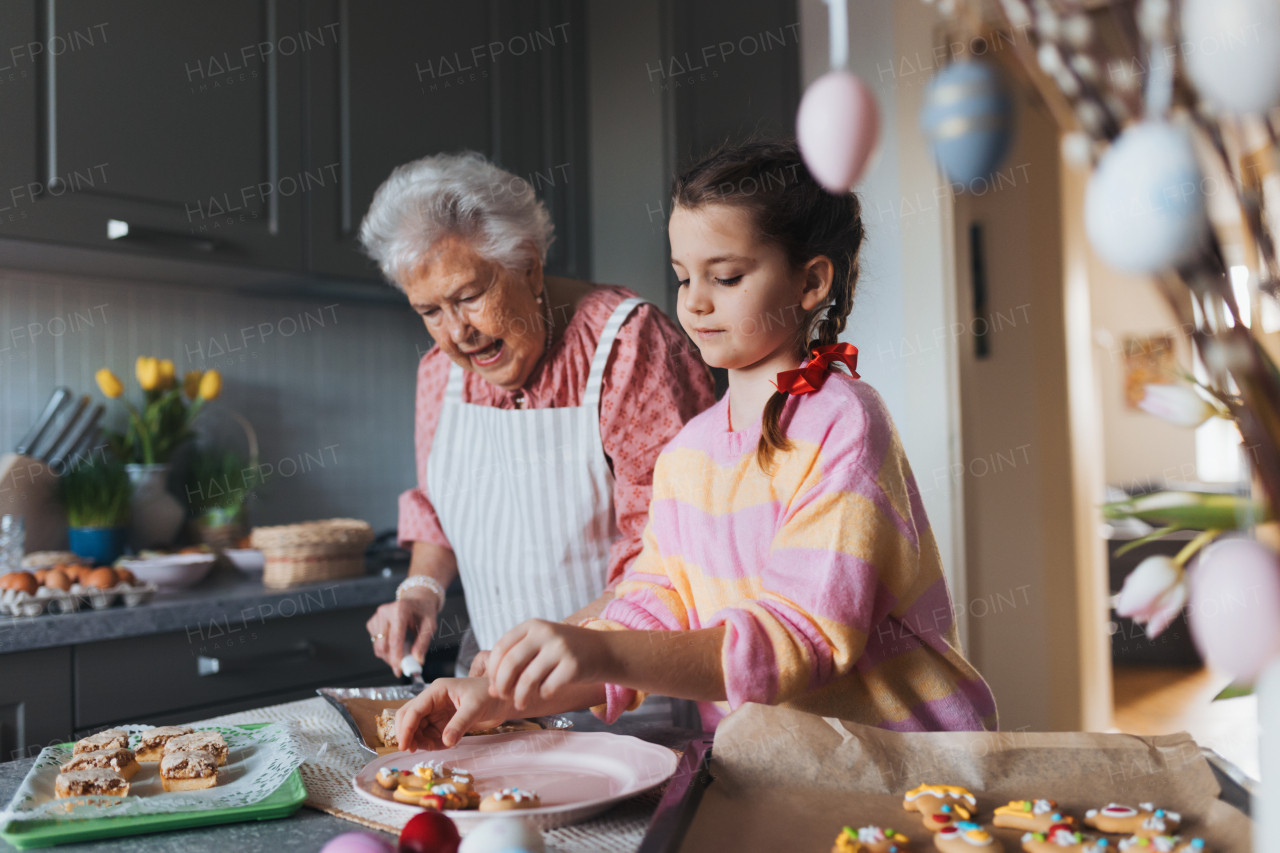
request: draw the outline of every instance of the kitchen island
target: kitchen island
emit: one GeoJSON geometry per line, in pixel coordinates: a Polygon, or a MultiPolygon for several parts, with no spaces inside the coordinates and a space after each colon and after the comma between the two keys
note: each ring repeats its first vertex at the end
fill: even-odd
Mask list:
{"type": "MultiPolygon", "coordinates": [[[[373,655],[365,624],[378,605],[393,600],[405,567],[378,563],[364,576],[278,590],[264,587],[259,576],[245,574],[227,565],[191,589],[157,594],[149,603],[130,608],[121,606],[56,615],[0,619],[0,762],[37,754],[42,745],[73,739],[93,730],[120,723],[165,724],[210,717],[314,695],[315,687],[385,684],[392,679],[387,666],[373,655]]],[[[450,671],[457,641],[467,622],[459,587],[451,590],[426,666],[427,678],[450,671]]]]}

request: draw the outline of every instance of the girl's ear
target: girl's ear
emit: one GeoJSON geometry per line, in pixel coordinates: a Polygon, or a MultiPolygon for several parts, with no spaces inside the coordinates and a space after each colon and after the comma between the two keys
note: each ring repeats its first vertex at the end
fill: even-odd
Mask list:
{"type": "Polygon", "coordinates": [[[819,255],[806,263],[802,270],[804,281],[800,299],[800,304],[803,310],[810,311],[823,304],[827,299],[832,286],[834,275],[834,264],[826,255],[819,255]]]}

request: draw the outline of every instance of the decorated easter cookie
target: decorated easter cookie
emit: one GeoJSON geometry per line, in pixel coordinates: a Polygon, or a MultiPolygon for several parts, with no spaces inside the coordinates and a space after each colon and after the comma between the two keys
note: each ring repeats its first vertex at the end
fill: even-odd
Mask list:
{"type": "Polygon", "coordinates": [[[1044,799],[1011,801],[1008,805],[999,807],[994,810],[993,824],[998,827],[1018,829],[1036,833],[1047,833],[1051,827],[1061,825],[1074,826],[1075,818],[1064,814],[1059,810],[1055,801],[1044,799]]]}
{"type": "Polygon", "coordinates": [[[1045,832],[1027,832],[1022,837],[1022,849],[1028,853],[1115,853],[1115,847],[1107,839],[1094,836],[1086,836],[1078,832],[1073,831],[1072,827],[1065,824],[1055,824],[1045,832]]]}
{"type": "Polygon", "coordinates": [[[968,821],[960,820],[939,830],[934,837],[934,844],[941,853],[1002,853],[1002,844],[978,824],[968,821]]]}
{"type": "Polygon", "coordinates": [[[541,807],[541,801],[536,793],[518,788],[506,788],[483,797],[479,804],[479,811],[497,811],[523,809],[533,809],[541,807]]]}
{"type": "Polygon", "coordinates": [[[909,846],[910,840],[907,836],[890,828],[867,826],[856,830],[846,826],[837,837],[831,853],[911,853],[909,846]]]}
{"type": "Polygon", "coordinates": [[[1084,820],[1085,824],[1105,832],[1127,834],[1150,837],[1170,835],[1176,831],[1180,823],[1180,815],[1176,812],[1157,809],[1150,803],[1141,803],[1136,809],[1125,805],[1112,803],[1101,809],[1092,809],[1087,812],[1084,820]]]}
{"type": "Polygon", "coordinates": [[[976,799],[971,793],[962,787],[946,785],[930,785],[924,784],[906,793],[903,804],[904,810],[921,812],[926,829],[936,832],[958,821],[967,821],[971,818],[976,807],[976,799]]]}
{"type": "Polygon", "coordinates": [[[1184,838],[1180,836],[1169,836],[1165,835],[1149,837],[1138,835],[1119,841],[1119,850],[1123,853],[1209,853],[1203,838],[1184,838]]]}

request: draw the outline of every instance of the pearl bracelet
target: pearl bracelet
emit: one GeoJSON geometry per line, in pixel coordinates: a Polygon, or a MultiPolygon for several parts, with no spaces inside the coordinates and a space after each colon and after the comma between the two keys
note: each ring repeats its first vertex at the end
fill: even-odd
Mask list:
{"type": "Polygon", "coordinates": [[[436,594],[438,600],[437,613],[442,609],[446,598],[446,591],[437,580],[427,575],[417,575],[406,578],[396,589],[395,597],[398,602],[408,590],[420,587],[426,587],[436,594]]]}

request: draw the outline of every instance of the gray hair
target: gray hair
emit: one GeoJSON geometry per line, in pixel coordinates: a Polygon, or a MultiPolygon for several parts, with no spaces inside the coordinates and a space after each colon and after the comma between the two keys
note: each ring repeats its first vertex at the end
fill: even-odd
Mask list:
{"type": "Polygon", "coordinates": [[[493,164],[478,152],[469,151],[458,154],[436,154],[399,166],[377,190],[360,229],[360,241],[368,255],[376,261],[387,278],[403,290],[406,277],[440,238],[452,234],[465,238],[479,255],[510,269],[528,269],[536,260],[543,262],[555,235],[550,215],[527,181],[493,164]]]}

